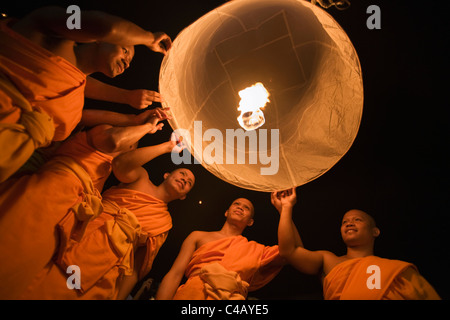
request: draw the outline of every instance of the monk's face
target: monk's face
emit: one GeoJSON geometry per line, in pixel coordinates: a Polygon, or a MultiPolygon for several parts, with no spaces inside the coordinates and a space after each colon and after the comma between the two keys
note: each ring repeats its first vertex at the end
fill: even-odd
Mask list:
{"type": "Polygon", "coordinates": [[[170,173],[165,173],[165,185],[169,188],[170,192],[177,194],[179,199],[183,199],[186,198],[187,193],[192,189],[195,183],[195,177],[193,173],[188,169],[184,168],[180,168],[175,170],[170,173]]]}
{"type": "Polygon", "coordinates": [[[362,245],[374,240],[379,234],[379,229],[375,226],[375,222],[371,216],[364,212],[360,210],[349,210],[344,216],[342,220],[341,229],[341,235],[343,240],[348,246],[357,245],[362,245]]]}
{"type": "Polygon", "coordinates": [[[253,222],[254,209],[253,204],[247,199],[243,198],[239,198],[233,201],[233,202],[226,212],[225,215],[228,219],[232,219],[236,221],[242,221],[245,225],[250,226],[254,223],[253,222]]]}
{"type": "Polygon", "coordinates": [[[133,46],[122,46],[106,43],[100,43],[98,53],[99,51],[99,61],[100,59],[102,73],[112,78],[123,73],[129,66],[133,58],[135,50],[133,46]]]}

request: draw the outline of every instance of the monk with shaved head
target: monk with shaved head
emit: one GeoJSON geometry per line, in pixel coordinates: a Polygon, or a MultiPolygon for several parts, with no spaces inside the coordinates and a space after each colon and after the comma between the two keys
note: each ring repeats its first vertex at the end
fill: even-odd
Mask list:
{"type": "Polygon", "coordinates": [[[219,231],[193,231],[183,242],[179,254],[170,270],[163,279],[156,295],[156,300],[242,300],[246,299],[248,292],[259,289],[273,279],[281,269],[285,262],[279,255],[278,246],[266,246],[253,241],[249,241],[241,235],[245,228],[252,226],[254,222],[254,207],[251,201],[245,198],[239,198],[234,200],[225,212],[226,221],[219,231]],[[179,286],[184,275],[188,279],[183,285],[179,286]]]}
{"type": "Polygon", "coordinates": [[[272,203],[280,210],[280,220],[278,234],[280,255],[286,258],[291,265],[302,273],[322,276],[324,299],[329,300],[436,300],[440,298],[434,289],[419,273],[417,269],[413,264],[398,260],[384,259],[374,255],[374,247],[375,239],[380,235],[380,230],[376,225],[374,218],[364,211],[353,209],[344,214],[341,225],[341,236],[347,248],[346,255],[339,256],[327,250],[311,251],[295,244],[296,228],[292,220],[292,210],[285,210],[284,206],[296,200],[295,188],[285,192],[277,193],[272,193],[272,203]]]}
{"type": "MultiPolygon", "coordinates": [[[[10,177],[31,157],[36,149],[49,147],[52,143],[62,141],[69,137],[82,118],[85,97],[95,99],[129,104],[138,109],[145,108],[153,102],[161,102],[160,94],[146,90],[124,90],[94,79],[90,75],[100,73],[112,78],[123,73],[129,66],[134,55],[134,45],[145,45],[153,51],[166,54],[171,46],[171,38],[164,33],[147,31],[127,20],[99,11],[83,11],[82,15],[83,25],[81,29],[68,29],[66,22],[69,17],[65,8],[50,6],[37,9],[21,19],[8,18],[0,20],[0,150],[0,182],[6,181],[10,177]]],[[[101,117],[103,112],[92,115],[93,111],[89,111],[90,117],[101,117]]]]}

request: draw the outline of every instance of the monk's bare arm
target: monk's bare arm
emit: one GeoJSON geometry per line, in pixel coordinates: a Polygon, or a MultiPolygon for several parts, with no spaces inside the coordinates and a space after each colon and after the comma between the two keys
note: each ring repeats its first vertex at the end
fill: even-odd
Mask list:
{"type": "Polygon", "coordinates": [[[295,191],[292,191],[292,194],[282,195],[277,197],[277,193],[272,193],[271,199],[273,204],[280,211],[280,218],[278,230],[278,238],[280,255],[286,259],[291,265],[300,271],[307,274],[320,274],[323,269],[324,257],[324,251],[311,251],[304,248],[299,235],[292,218],[292,205],[286,205],[288,198],[285,197],[291,197],[291,204],[295,195],[295,191]],[[281,205],[284,201],[285,205],[281,205]]]}
{"type": "Polygon", "coordinates": [[[112,165],[113,165],[113,172],[117,179],[122,182],[128,184],[135,182],[140,179],[148,178],[147,171],[143,167],[144,164],[163,154],[171,152],[175,145],[175,141],[169,141],[157,145],[139,148],[122,154],[114,158],[112,165]]]}
{"type": "Polygon", "coordinates": [[[94,127],[88,131],[88,138],[91,146],[102,152],[110,154],[115,153],[123,153],[135,149],[139,140],[148,133],[154,133],[163,128],[163,123],[158,123],[159,121],[167,119],[167,115],[160,107],[155,109],[145,111],[138,115],[130,115],[104,110],[87,109],[83,111],[83,116],[80,124],[84,126],[94,127]]]}
{"type": "Polygon", "coordinates": [[[147,125],[149,134],[162,129],[163,125],[160,121],[171,119],[167,112],[171,108],[156,108],[154,109],[144,111],[139,114],[126,114],[107,110],[95,109],[83,109],[80,125],[83,126],[92,127],[103,124],[120,127],[129,127],[141,125],[147,125]]]}
{"type": "Polygon", "coordinates": [[[290,264],[299,271],[306,274],[315,275],[319,275],[323,271],[326,252],[324,251],[311,251],[303,248],[303,244],[299,245],[296,242],[294,229],[296,230],[295,226],[293,226],[292,216],[292,210],[283,210],[280,215],[280,219],[278,233],[280,255],[285,258],[288,262],[290,264]]]}
{"type": "Polygon", "coordinates": [[[112,102],[116,103],[127,104],[138,110],[144,109],[153,104],[153,102],[162,102],[163,100],[160,94],[154,91],[142,89],[129,90],[110,85],[100,81],[88,75],[85,90],[85,96],[92,99],[112,102]]]}
{"type": "Polygon", "coordinates": [[[139,140],[149,132],[149,126],[145,124],[144,125],[121,127],[108,125],[99,125],[94,127],[87,132],[89,144],[98,151],[115,156],[119,153],[126,152],[135,149],[139,140]]]}
{"type": "Polygon", "coordinates": [[[294,228],[292,227],[293,223],[292,218],[292,209],[282,208],[281,205],[281,201],[278,200],[276,194],[272,192],[271,199],[273,204],[278,210],[280,214],[279,224],[278,229],[278,242],[280,254],[283,257],[288,259],[293,253],[298,246],[296,238],[296,234],[294,228]]]}
{"type": "MultiPolygon", "coordinates": [[[[282,215],[283,216],[292,216],[292,211],[297,199],[295,187],[281,192],[271,192],[271,202],[280,214],[280,219],[282,215]]],[[[290,228],[288,225],[289,223],[283,224],[283,233],[287,231],[285,229],[289,228],[287,234],[284,238],[285,242],[282,248],[284,250],[293,249],[288,246],[299,247],[297,246],[303,247],[303,243],[301,239],[300,235],[292,219],[288,219],[290,220],[290,228]],[[288,241],[287,237],[290,237],[288,241]]]]}
{"type": "Polygon", "coordinates": [[[35,10],[22,20],[17,23],[16,30],[29,36],[36,30],[44,34],[78,42],[90,42],[99,41],[126,46],[140,45],[144,45],[156,52],[161,52],[165,54],[171,46],[171,41],[169,37],[163,33],[154,33],[145,30],[133,23],[122,18],[99,11],[81,11],[81,17],[82,29],[68,29],[66,23],[69,16],[64,8],[54,6],[50,6],[35,10]]]}
{"type": "Polygon", "coordinates": [[[94,127],[98,125],[105,124],[112,126],[133,126],[142,124],[144,123],[138,123],[137,115],[131,114],[120,113],[116,112],[107,110],[95,109],[84,109],[82,113],[82,118],[79,124],[84,127],[94,127]]]}
{"type": "Polygon", "coordinates": [[[174,296],[184,275],[186,268],[190,261],[193,254],[196,249],[196,245],[201,233],[197,231],[194,231],[186,238],[182,245],[179,253],[170,270],[164,277],[158,289],[156,296],[156,300],[171,300],[174,296]]]}

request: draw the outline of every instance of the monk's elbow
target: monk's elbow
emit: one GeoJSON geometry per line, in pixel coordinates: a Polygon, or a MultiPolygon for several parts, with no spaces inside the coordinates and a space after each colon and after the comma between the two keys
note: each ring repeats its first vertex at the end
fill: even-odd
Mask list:
{"type": "Polygon", "coordinates": [[[121,132],[117,132],[117,130],[112,130],[112,131],[105,140],[105,148],[108,152],[109,153],[117,153],[117,152],[121,153],[125,151],[126,139],[121,132]]]}
{"type": "Polygon", "coordinates": [[[294,251],[294,249],[292,248],[285,248],[281,246],[279,246],[279,253],[281,257],[286,259],[289,260],[289,259],[292,255],[294,251]]]}
{"type": "Polygon", "coordinates": [[[124,175],[123,171],[124,165],[122,160],[121,162],[120,156],[115,158],[114,158],[112,162],[112,171],[118,180],[122,181],[123,179],[124,181],[124,175]]]}

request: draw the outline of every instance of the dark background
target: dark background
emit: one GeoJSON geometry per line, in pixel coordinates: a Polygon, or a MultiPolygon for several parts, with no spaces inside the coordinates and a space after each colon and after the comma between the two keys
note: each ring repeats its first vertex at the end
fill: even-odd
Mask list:
{"type": "MultiPolygon", "coordinates": [[[[342,216],[348,209],[357,208],[366,211],[375,217],[382,232],[375,245],[375,255],[412,262],[445,300],[450,298],[448,269],[449,195],[448,169],[449,165],[448,92],[448,67],[449,49],[448,18],[439,5],[407,1],[353,1],[347,10],[341,11],[331,8],[327,10],[346,31],[359,56],[363,73],[364,93],[364,109],[359,133],[349,152],[328,172],[314,181],[297,188],[298,201],[294,209],[294,218],[306,248],[313,250],[324,249],[340,255],[345,253],[339,229],[342,216]],[[381,8],[381,30],[370,30],[366,27],[367,7],[374,4],[381,8]]],[[[154,289],[171,266],[185,237],[194,230],[219,230],[223,224],[225,211],[233,199],[244,196],[254,203],[256,211],[255,224],[243,233],[248,238],[267,245],[277,245],[278,214],[271,204],[269,194],[237,188],[215,177],[198,164],[190,167],[196,176],[196,184],[186,200],[173,202],[169,206],[173,219],[173,228],[158,255],[149,276],[155,280],[154,289]]],[[[45,4],[55,4],[65,7],[76,3],[82,10],[93,9],[100,10],[126,18],[147,30],[166,32],[173,40],[180,31],[208,12],[226,1],[213,0],[115,1],[74,1],[48,1],[10,2],[0,5],[1,11],[17,17],[45,4]]],[[[303,275],[287,265],[272,282],[248,296],[261,299],[322,299],[321,285],[317,277],[303,275]]],[[[122,88],[158,90],[159,69],[163,56],[139,45],[131,66],[126,73],[113,79],[95,75],[99,79],[122,88]]],[[[173,169],[169,154],[152,161],[146,166],[153,182],[160,183],[164,172],[173,169]]],[[[125,113],[137,113],[131,106],[87,100],[86,107],[111,109],[125,113]]],[[[163,131],[143,139],[140,146],[154,144],[168,140],[172,131],[167,122],[163,131]]],[[[118,182],[111,176],[106,187],[118,182]]]]}

